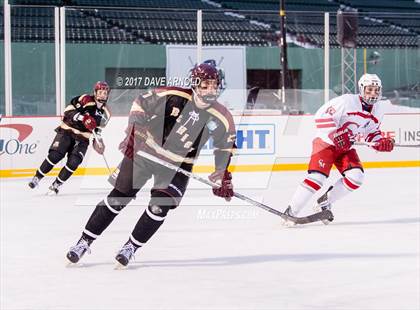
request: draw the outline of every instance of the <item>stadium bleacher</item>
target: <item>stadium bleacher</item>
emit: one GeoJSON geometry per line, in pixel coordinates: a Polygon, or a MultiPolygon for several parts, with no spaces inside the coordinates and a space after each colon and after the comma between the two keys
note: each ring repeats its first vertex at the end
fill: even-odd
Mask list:
{"type": "MultiPolygon", "coordinates": [[[[207,45],[218,45],[222,44],[233,45],[264,46],[277,45],[280,23],[278,14],[279,4],[277,0],[214,0],[211,5],[208,1],[190,0],[164,0],[160,1],[144,0],[34,0],[15,0],[11,4],[22,5],[67,5],[66,25],[67,41],[77,43],[123,43],[136,44],[140,43],[163,44],[167,43],[192,44],[196,41],[196,9],[203,9],[203,43],[207,45]]],[[[324,39],[323,11],[332,13],[330,20],[330,46],[339,47],[336,37],[337,27],[334,15],[337,10],[357,9],[359,13],[358,47],[380,47],[384,48],[401,47],[415,48],[419,47],[420,27],[420,15],[412,13],[420,12],[420,4],[410,0],[393,1],[389,0],[376,1],[372,0],[286,0],[286,26],[288,34],[300,42],[322,47],[324,39]]],[[[29,7],[13,6],[12,11],[12,40],[27,42],[52,42],[54,38],[54,20],[52,7],[29,7]]]]}

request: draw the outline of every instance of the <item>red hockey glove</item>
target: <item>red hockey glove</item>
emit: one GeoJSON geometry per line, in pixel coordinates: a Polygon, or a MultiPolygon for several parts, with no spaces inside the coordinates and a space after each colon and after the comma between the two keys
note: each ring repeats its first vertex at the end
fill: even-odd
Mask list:
{"type": "Polygon", "coordinates": [[[338,152],[344,152],[348,151],[351,147],[354,141],[350,131],[347,129],[342,130],[344,129],[339,128],[334,132],[332,134],[332,140],[338,152]]]}
{"type": "Polygon", "coordinates": [[[104,155],[105,145],[102,139],[94,139],[93,142],[93,147],[96,152],[102,155],[103,153],[104,155]]]}
{"type": "Polygon", "coordinates": [[[226,170],[217,170],[214,172],[208,177],[210,181],[217,183],[221,182],[219,183],[222,185],[218,188],[213,188],[213,194],[220,197],[225,198],[226,201],[230,201],[232,196],[234,195],[233,189],[233,185],[231,181],[232,179],[232,174],[226,170]]]}
{"type": "Polygon", "coordinates": [[[378,140],[375,145],[372,146],[374,149],[380,152],[390,152],[393,150],[395,141],[391,138],[382,138],[378,140]]]}
{"type": "Polygon", "coordinates": [[[87,129],[90,131],[93,131],[97,126],[96,122],[94,118],[88,114],[84,114],[82,121],[82,122],[86,128],[87,129]]]}

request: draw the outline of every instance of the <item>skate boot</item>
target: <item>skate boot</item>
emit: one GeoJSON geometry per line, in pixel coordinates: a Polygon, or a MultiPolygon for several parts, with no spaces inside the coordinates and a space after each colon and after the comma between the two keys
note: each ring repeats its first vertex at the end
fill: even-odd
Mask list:
{"type": "MultiPolygon", "coordinates": [[[[291,220],[285,219],[283,221],[283,226],[289,227],[290,228],[296,226],[296,223],[291,220]]],[[[294,217],[292,216],[294,216],[292,210],[290,206],[288,206],[286,210],[283,213],[286,215],[294,217]]]]}
{"type": "MultiPolygon", "coordinates": [[[[317,201],[317,205],[314,207],[314,211],[316,212],[320,212],[324,210],[331,210],[331,203],[330,203],[328,198],[328,194],[333,188],[333,186],[330,186],[328,190],[320,197],[319,197],[317,201]]],[[[329,218],[325,220],[322,220],[322,222],[326,225],[330,224],[334,219],[333,215],[332,217],[329,218]]]]}
{"type": "Polygon", "coordinates": [[[39,183],[40,179],[36,176],[34,176],[30,182],[28,184],[31,189],[33,189],[37,187],[39,183]]]}
{"type": "Polygon", "coordinates": [[[93,241],[85,240],[84,238],[80,238],[76,245],[71,247],[68,252],[66,256],[68,260],[72,263],[76,264],[83,256],[87,251],[90,255],[90,245],[93,241]]]}
{"type": "Polygon", "coordinates": [[[59,189],[63,183],[57,180],[55,180],[51,186],[49,188],[49,192],[46,194],[51,195],[55,195],[53,194],[57,195],[59,191],[59,189]]]}
{"type": "Polygon", "coordinates": [[[134,258],[134,254],[136,251],[138,247],[133,244],[132,242],[128,241],[122,248],[118,253],[115,258],[117,260],[120,265],[124,267],[127,266],[131,258],[134,258]]]}

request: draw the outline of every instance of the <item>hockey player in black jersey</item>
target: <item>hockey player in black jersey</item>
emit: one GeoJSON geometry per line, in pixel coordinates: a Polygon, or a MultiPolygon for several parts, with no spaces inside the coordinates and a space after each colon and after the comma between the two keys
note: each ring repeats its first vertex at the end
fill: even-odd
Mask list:
{"type": "Polygon", "coordinates": [[[70,262],[77,263],[86,251],[90,251],[90,245],[105,230],[128,203],[135,198],[137,193],[153,175],[154,183],[149,204],[135,226],[128,240],[116,256],[116,260],[122,265],[126,266],[138,248],[142,247],[161,226],[170,210],[178,206],[187,188],[188,177],[139,156],[136,151],[142,150],[189,171],[193,168],[194,162],[207,140],[211,137],[213,141],[215,164],[215,171],[208,177],[212,182],[220,182],[221,187],[213,189],[213,193],[229,201],[233,195],[232,177],[228,169],[235,144],[236,133],[233,119],[229,111],[217,101],[221,84],[218,70],[212,65],[203,63],[195,66],[191,72],[192,87],[188,89],[173,87],[158,88],[139,96],[133,103],[129,116],[129,124],[126,130],[127,136],[120,146],[125,157],[109,179],[114,187],[107,197],[100,201],[91,215],[77,244],[70,249],[66,256],[70,262]]]}
{"type": "Polygon", "coordinates": [[[94,130],[96,138],[93,142],[93,147],[98,153],[103,154],[105,146],[101,137],[101,131],[106,125],[110,118],[110,114],[107,105],[110,89],[107,83],[99,80],[95,85],[93,95],[84,94],[73,98],[65,110],[62,122],[55,130],[57,133],[50,147],[46,158],[38,169],[35,175],[29,183],[29,187],[33,188],[37,187],[41,179],[61,160],[67,155],[67,161],[55,180],[49,188],[49,194],[58,194],[59,188],[65,181],[67,181],[83,160],[89,145],[89,139],[94,130]]]}

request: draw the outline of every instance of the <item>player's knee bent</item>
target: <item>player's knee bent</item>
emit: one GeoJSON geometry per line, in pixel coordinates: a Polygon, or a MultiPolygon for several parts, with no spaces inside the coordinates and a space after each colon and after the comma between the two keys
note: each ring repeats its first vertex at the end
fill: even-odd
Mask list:
{"type": "Polygon", "coordinates": [[[167,215],[170,210],[176,208],[178,204],[176,198],[169,193],[163,190],[153,190],[152,193],[148,208],[147,207],[146,212],[150,218],[156,221],[163,221],[167,215]]]}
{"type": "Polygon", "coordinates": [[[347,170],[344,174],[344,185],[350,190],[354,190],[359,188],[363,183],[364,177],[364,173],[362,169],[356,168],[352,168],[354,169],[347,170]]]}
{"type": "Polygon", "coordinates": [[[322,187],[324,183],[327,178],[328,177],[323,174],[315,171],[309,173],[303,182],[303,186],[304,186],[312,191],[317,191],[322,187]]]}
{"type": "Polygon", "coordinates": [[[151,195],[151,199],[149,205],[154,205],[167,207],[170,209],[174,209],[178,206],[180,201],[180,197],[174,197],[170,192],[163,190],[153,190],[151,195]]]}
{"type": "Polygon", "coordinates": [[[149,204],[149,205],[146,211],[149,216],[150,217],[155,220],[158,221],[163,221],[166,217],[168,213],[171,208],[171,206],[162,206],[153,204],[149,204]]]}
{"type": "Polygon", "coordinates": [[[107,197],[103,200],[103,204],[109,208],[112,208],[113,210],[109,209],[112,213],[114,209],[118,214],[132,199],[133,201],[134,197],[123,193],[114,188],[107,197]]]}
{"type": "Polygon", "coordinates": [[[64,158],[65,154],[63,154],[55,150],[50,150],[47,157],[49,162],[54,165],[58,163],[60,160],[64,158]]]}

